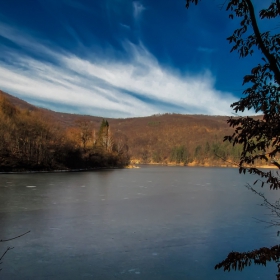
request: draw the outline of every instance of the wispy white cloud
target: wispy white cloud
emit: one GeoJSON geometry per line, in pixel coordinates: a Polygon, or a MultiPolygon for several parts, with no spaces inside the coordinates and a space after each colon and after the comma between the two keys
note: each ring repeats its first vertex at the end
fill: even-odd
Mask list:
{"type": "Polygon", "coordinates": [[[117,59],[113,52],[110,56],[97,56],[91,60],[87,60],[70,53],[63,53],[46,47],[22,34],[17,34],[15,30],[9,29],[13,33],[0,32],[0,35],[5,36],[17,44],[23,44],[27,47],[32,46],[34,52],[44,53],[57,63],[45,63],[35,58],[12,51],[5,53],[11,63],[0,62],[0,88],[8,92],[26,99],[38,100],[36,103],[57,104],[56,108],[63,107],[76,108],[75,112],[96,115],[101,115],[105,117],[119,117],[142,116],[158,113],[172,112],[223,115],[231,115],[230,105],[235,99],[230,93],[222,92],[215,90],[214,85],[215,81],[210,72],[206,71],[200,75],[182,74],[171,68],[163,67],[151,53],[143,45],[135,45],[128,42],[124,44],[126,50],[130,55],[130,60],[122,61],[117,59]]]}
{"type": "Polygon", "coordinates": [[[134,1],[133,4],[133,15],[135,20],[138,21],[141,15],[146,8],[139,2],[138,1],[134,1]]]}
{"type": "Polygon", "coordinates": [[[19,31],[14,27],[4,23],[0,22],[0,36],[4,37],[5,38],[18,45],[19,47],[24,48],[30,52],[32,52],[35,54],[41,54],[54,57],[56,55],[55,51],[48,46],[48,42],[37,42],[39,41],[34,39],[34,37],[39,34],[29,34],[23,30],[19,31]]]}

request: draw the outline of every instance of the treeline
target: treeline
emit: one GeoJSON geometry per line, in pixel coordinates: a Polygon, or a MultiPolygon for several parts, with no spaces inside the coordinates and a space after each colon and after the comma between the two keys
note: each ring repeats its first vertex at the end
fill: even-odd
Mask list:
{"type": "MultiPolygon", "coordinates": [[[[27,169],[74,169],[104,166],[123,166],[129,162],[129,154],[132,163],[149,163],[216,166],[225,165],[231,166],[239,159],[242,148],[239,144],[233,147],[230,143],[223,141],[225,135],[232,135],[233,130],[227,125],[227,116],[217,116],[166,114],[135,118],[102,120],[102,118],[91,116],[81,116],[72,114],[60,113],[36,107],[5,93],[1,94],[12,103],[7,106],[1,105],[0,112],[0,138],[0,167],[9,169],[23,165],[27,169]]],[[[256,162],[257,165],[268,164],[263,162],[256,162]]]]}
{"type": "Polygon", "coordinates": [[[242,149],[241,145],[232,146],[229,142],[223,142],[224,136],[232,134],[232,129],[227,126],[227,117],[217,116],[189,115],[167,114],[162,115],[156,115],[144,118],[137,118],[124,120],[119,123],[118,129],[127,136],[131,154],[132,163],[151,163],[170,164],[191,165],[214,166],[220,166],[222,165],[233,166],[240,156],[242,149]]]}
{"type": "Polygon", "coordinates": [[[150,163],[163,163],[167,164],[170,163],[186,165],[190,164],[197,165],[234,165],[240,155],[242,151],[242,147],[239,145],[232,146],[228,143],[221,142],[217,142],[211,143],[207,142],[203,145],[197,145],[194,149],[190,149],[185,145],[181,145],[173,147],[168,155],[162,156],[158,153],[153,153],[151,160],[146,156],[145,161],[150,160],[150,163]]]}
{"type": "MultiPolygon", "coordinates": [[[[173,114],[165,114],[163,115],[155,115],[150,117],[129,119],[119,123],[119,131],[127,135],[131,154],[132,163],[145,163],[174,164],[196,166],[236,166],[240,157],[242,151],[242,147],[239,143],[234,146],[227,141],[223,141],[225,135],[231,135],[233,131],[228,125],[226,116],[185,115],[173,114]]],[[[266,165],[270,163],[260,160],[255,162],[256,165],[266,165]]]]}
{"type": "Polygon", "coordinates": [[[100,128],[97,132],[91,127],[90,122],[86,122],[81,118],[77,124],[76,128],[65,130],[38,110],[33,111],[20,109],[13,105],[4,97],[0,95],[0,171],[50,170],[59,169],[82,169],[100,167],[126,166],[129,162],[128,149],[126,142],[119,139],[115,141],[108,122],[103,119],[100,128]]]}

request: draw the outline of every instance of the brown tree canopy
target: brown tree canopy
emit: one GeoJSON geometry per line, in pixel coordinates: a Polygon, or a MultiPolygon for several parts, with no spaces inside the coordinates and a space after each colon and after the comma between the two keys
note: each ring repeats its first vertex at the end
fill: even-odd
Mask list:
{"type": "Polygon", "coordinates": [[[94,131],[90,122],[83,118],[77,121],[77,127],[66,130],[57,124],[53,119],[49,118],[39,110],[25,110],[13,105],[8,99],[0,94],[0,172],[22,171],[31,170],[35,171],[44,170],[86,169],[117,166],[121,167],[127,165],[129,161],[129,157],[128,153],[121,153],[112,147],[108,148],[113,142],[113,136],[107,137],[107,150],[97,149],[94,139],[94,131]]]}

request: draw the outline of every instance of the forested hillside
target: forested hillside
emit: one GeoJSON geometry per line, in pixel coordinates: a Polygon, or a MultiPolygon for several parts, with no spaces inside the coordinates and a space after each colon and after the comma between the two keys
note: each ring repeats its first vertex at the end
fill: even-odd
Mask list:
{"type": "Polygon", "coordinates": [[[118,150],[113,146],[113,136],[110,131],[110,127],[107,121],[102,122],[97,135],[92,134],[94,131],[88,122],[81,120],[76,122],[76,129],[68,129],[62,128],[60,123],[54,121],[52,117],[37,109],[32,106],[25,109],[21,106],[14,106],[4,95],[0,95],[0,171],[50,170],[59,169],[82,169],[98,167],[107,167],[124,166],[128,164],[129,160],[126,146],[118,150]]]}
{"type": "Polygon", "coordinates": [[[114,126],[118,128],[118,133],[122,133],[126,136],[131,156],[132,161],[144,163],[162,163],[205,165],[226,165],[230,164],[220,159],[217,155],[227,160],[231,161],[238,157],[241,151],[241,147],[237,144],[234,148],[228,143],[222,141],[225,135],[230,134],[231,130],[226,123],[227,117],[215,116],[191,115],[165,114],[143,118],[127,119],[114,126]]]}
{"type": "MultiPolygon", "coordinates": [[[[185,115],[173,114],[154,115],[149,117],[118,119],[106,119],[110,125],[107,136],[101,145],[100,132],[101,127],[106,128],[106,121],[100,117],[79,115],[55,112],[42,108],[38,108],[8,94],[2,92],[2,104],[4,99],[15,105],[1,105],[1,130],[4,126],[6,140],[1,142],[2,168],[7,165],[11,166],[12,162],[20,160],[22,165],[31,168],[38,166],[46,168],[64,168],[79,168],[127,164],[129,156],[132,163],[149,163],[172,164],[214,166],[231,166],[234,161],[239,158],[241,151],[241,145],[233,146],[227,142],[223,142],[224,135],[232,135],[232,130],[228,125],[226,116],[185,115]],[[9,149],[9,157],[5,156],[5,163],[3,159],[3,153],[4,149],[9,149]],[[30,132],[28,140],[24,140],[28,131],[30,132]],[[20,122],[24,122],[24,131],[20,122]],[[5,114],[5,110],[12,111],[5,114]],[[11,139],[7,141],[8,134],[11,139]]],[[[0,133],[2,139],[4,134],[0,133]]]]}

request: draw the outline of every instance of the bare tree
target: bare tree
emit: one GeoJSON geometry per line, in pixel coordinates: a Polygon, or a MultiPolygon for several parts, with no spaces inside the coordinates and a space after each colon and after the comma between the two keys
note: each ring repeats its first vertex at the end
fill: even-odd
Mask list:
{"type": "Polygon", "coordinates": [[[93,136],[93,129],[90,124],[91,123],[82,119],[81,119],[77,121],[78,126],[80,130],[80,134],[79,137],[83,148],[85,152],[88,142],[92,140],[93,136]]]}

